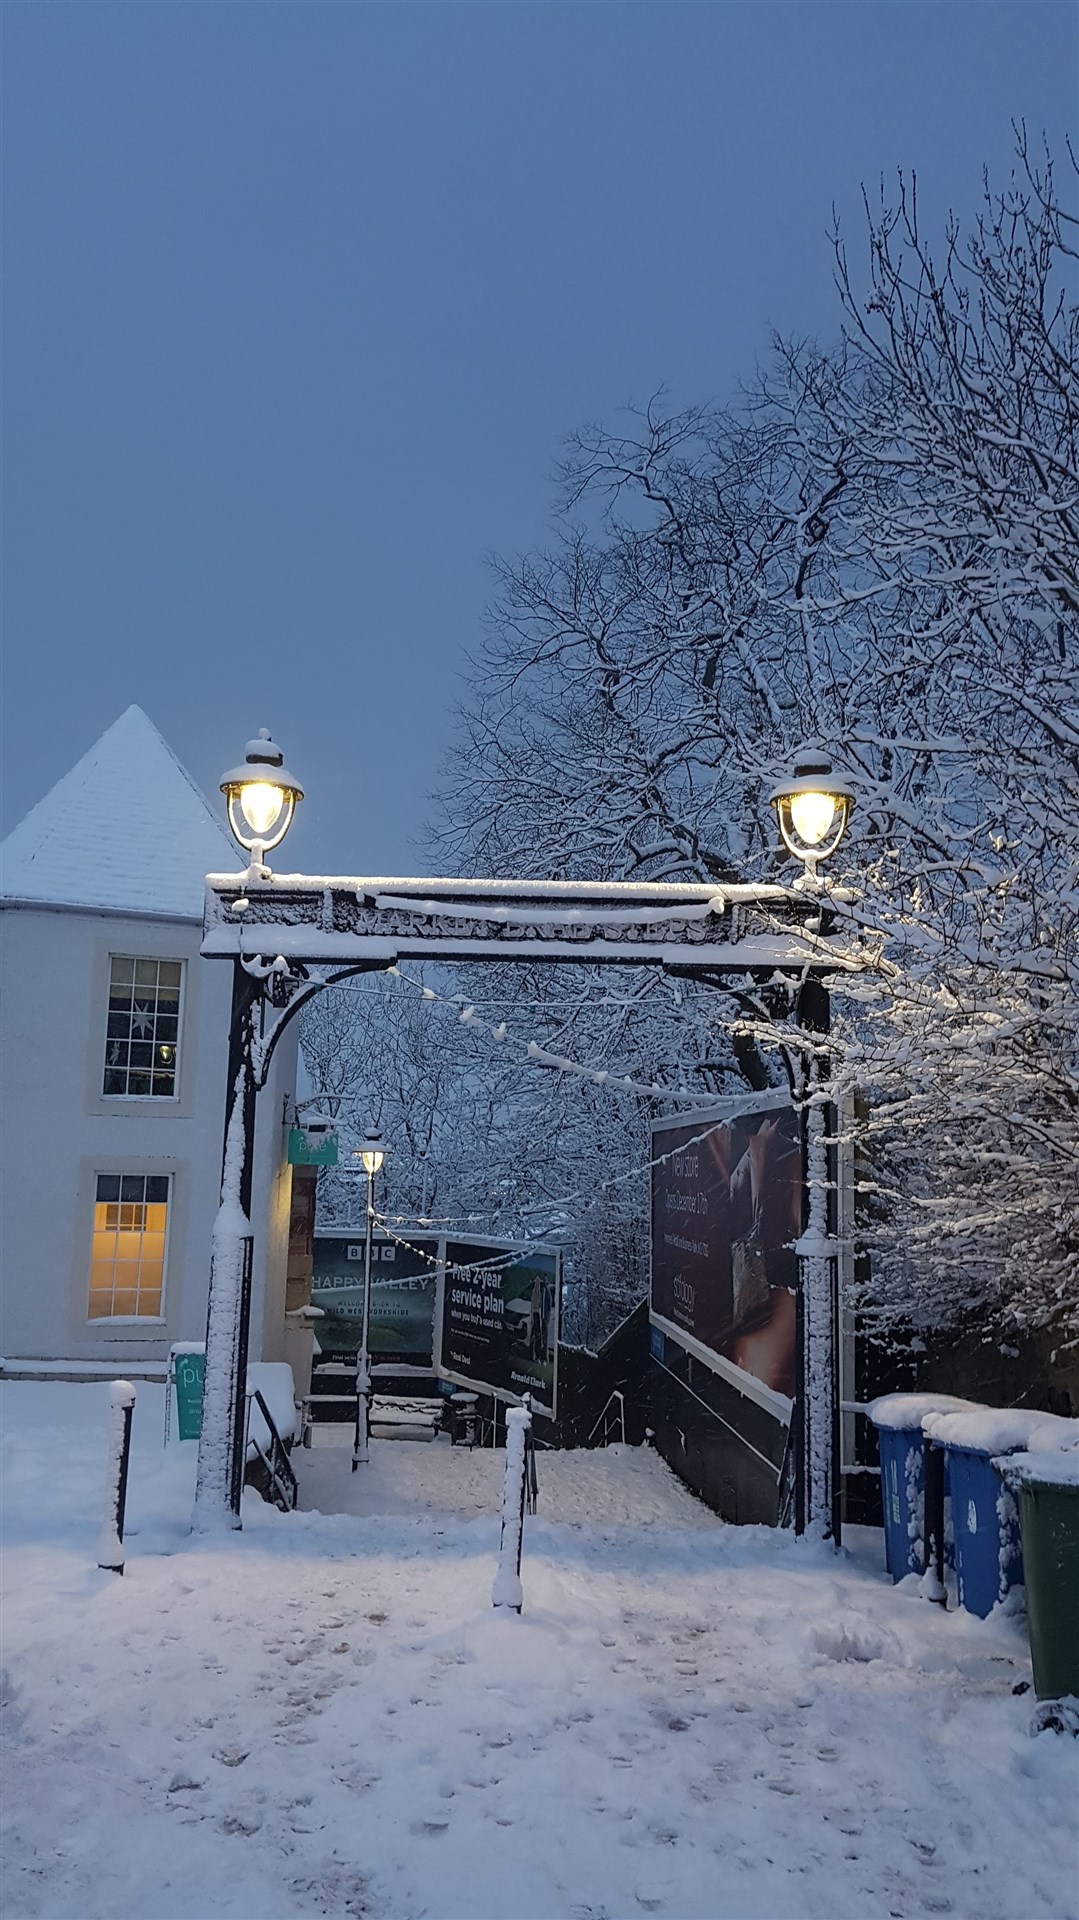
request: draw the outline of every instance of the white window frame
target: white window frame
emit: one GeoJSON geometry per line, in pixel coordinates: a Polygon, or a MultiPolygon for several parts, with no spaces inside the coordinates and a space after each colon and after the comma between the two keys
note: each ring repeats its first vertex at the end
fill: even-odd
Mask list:
{"type": "Polygon", "coordinates": [[[107,1107],[136,1105],[160,1111],[179,1106],[181,1098],[182,1055],[185,1037],[188,964],[184,956],[172,954],[134,953],[110,948],[106,956],[106,973],[104,995],[104,1031],[98,1080],[97,1098],[107,1107]],[[112,964],[115,959],[180,965],[180,986],[177,1016],[177,1033],[173,1080],[172,1094],[138,1093],[109,1094],[104,1091],[105,1078],[108,1071],[109,1021],[112,980],[112,964]]]}

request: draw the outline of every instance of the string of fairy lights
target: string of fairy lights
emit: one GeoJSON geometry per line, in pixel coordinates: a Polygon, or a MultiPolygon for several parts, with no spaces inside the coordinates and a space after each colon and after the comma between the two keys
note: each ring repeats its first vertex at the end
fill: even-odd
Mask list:
{"type": "MultiPolygon", "coordinates": [[[[514,1038],[525,1048],[528,1059],[579,1080],[638,1096],[690,1101],[699,1104],[703,1096],[686,1088],[670,1088],[587,1066],[542,1047],[538,1042],[511,1035],[504,1019],[489,1027],[489,1037],[498,1044],[514,1038]]],[[[674,1148],[597,1183],[593,1181],[574,1192],[535,1203],[521,1212],[552,1215],[577,1204],[587,1213],[611,1189],[638,1179],[669,1161],[674,1148]]],[[[461,1230],[493,1221],[496,1216],[488,1211],[451,1215],[402,1215],[375,1213],[374,1222],[389,1237],[435,1267],[440,1261],[391,1231],[395,1226],[418,1231],[455,1227],[461,1230]]],[[[416,990],[424,1004],[455,1009],[459,1023],[474,1030],[483,1028],[476,1001],[463,994],[444,995],[392,964],[381,971],[404,986],[416,990]]],[[[448,1270],[465,1273],[484,1270],[495,1272],[515,1263],[502,1249],[490,1263],[451,1264],[448,1270]]],[[[712,1118],[700,1131],[678,1145],[678,1153],[705,1140],[721,1121],[712,1118]]],[[[515,1240],[516,1254],[538,1244],[534,1238],[515,1240]]],[[[322,1095],[352,1104],[363,1096],[322,1095]]],[[[337,990],[364,991],[343,984],[337,990]]]]}

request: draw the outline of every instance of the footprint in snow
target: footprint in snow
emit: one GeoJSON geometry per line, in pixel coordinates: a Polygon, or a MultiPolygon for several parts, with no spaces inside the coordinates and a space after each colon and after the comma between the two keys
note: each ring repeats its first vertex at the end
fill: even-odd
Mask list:
{"type": "Polygon", "coordinates": [[[422,1816],[409,1823],[409,1832],[416,1836],[439,1837],[449,1830],[450,1820],[449,1812],[437,1809],[426,1816],[422,1816]]]}

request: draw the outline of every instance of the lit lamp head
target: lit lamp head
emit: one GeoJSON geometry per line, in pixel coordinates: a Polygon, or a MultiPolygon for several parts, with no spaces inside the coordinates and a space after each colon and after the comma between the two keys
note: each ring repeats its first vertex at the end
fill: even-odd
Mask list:
{"type": "Polygon", "coordinates": [[[806,750],[795,758],[792,778],[774,789],[768,798],[776,810],[781,835],[789,851],[804,862],[808,879],[814,881],[818,863],[835,852],[845,831],[855,798],[852,788],[834,775],[830,759],[822,752],[806,750]]]}
{"type": "Polygon", "coordinates": [[[282,750],[273,742],[267,729],[263,728],[256,739],[247,744],[245,764],[226,773],[219,785],[226,797],[229,825],[236,840],[250,855],[252,868],[259,866],[266,852],[280,844],[291,822],[297,802],[303,798],[303,789],[293,775],[284,768],[282,750]]]}
{"type": "Polygon", "coordinates": [[[368,1176],[372,1177],[381,1170],[385,1157],[385,1150],[380,1133],[369,1130],[362,1147],[356,1151],[355,1157],[359,1158],[368,1176]]]}

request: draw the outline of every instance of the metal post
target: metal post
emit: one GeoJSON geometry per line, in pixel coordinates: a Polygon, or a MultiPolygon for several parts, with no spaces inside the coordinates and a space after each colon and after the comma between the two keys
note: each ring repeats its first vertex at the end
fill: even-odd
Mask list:
{"type": "Polygon", "coordinates": [[[245,1459],[246,1380],[250,1317],[253,1243],[251,1217],[256,1098],[253,1056],[254,1016],[262,985],[235,959],[234,964],[221,1192],[221,1200],[213,1232],[207,1320],[203,1408],[197,1467],[193,1528],[204,1531],[220,1525],[240,1529],[245,1459]]]}
{"type": "Polygon", "coordinates": [[[125,1560],[123,1541],[132,1421],[136,1392],[132,1384],[124,1380],[117,1380],[111,1383],[109,1449],[105,1520],[99,1548],[98,1566],[123,1575],[125,1560]]]}
{"type": "Polygon", "coordinates": [[[506,1465],[503,1497],[499,1563],[492,1591],[492,1603],[495,1608],[508,1608],[520,1614],[523,1603],[523,1591],[520,1576],[527,1483],[526,1450],[528,1432],[531,1426],[531,1414],[527,1404],[521,1407],[508,1408],[506,1416],[506,1465]]]}
{"type": "Polygon", "coordinates": [[[369,1328],[374,1207],[373,1202],[375,1174],[372,1170],[368,1175],[363,1312],[361,1342],[358,1358],[356,1387],[357,1403],[352,1468],[355,1472],[359,1464],[369,1462],[369,1448],[371,1377],[369,1355],[369,1328]]]}
{"type": "MultiPolygon", "coordinates": [[[[802,1236],[798,1242],[802,1363],[800,1371],[800,1486],[795,1508],[800,1529],[838,1545],[841,1537],[840,1414],[838,1388],[838,1250],[835,1239],[836,1163],[834,1108],[819,1097],[829,1078],[829,1062],[807,1053],[803,1067],[803,1161],[806,1198],[802,1236]]],[[[830,1029],[829,991],[820,978],[812,974],[801,985],[796,1014],[803,1030],[827,1035],[830,1029]]]]}

